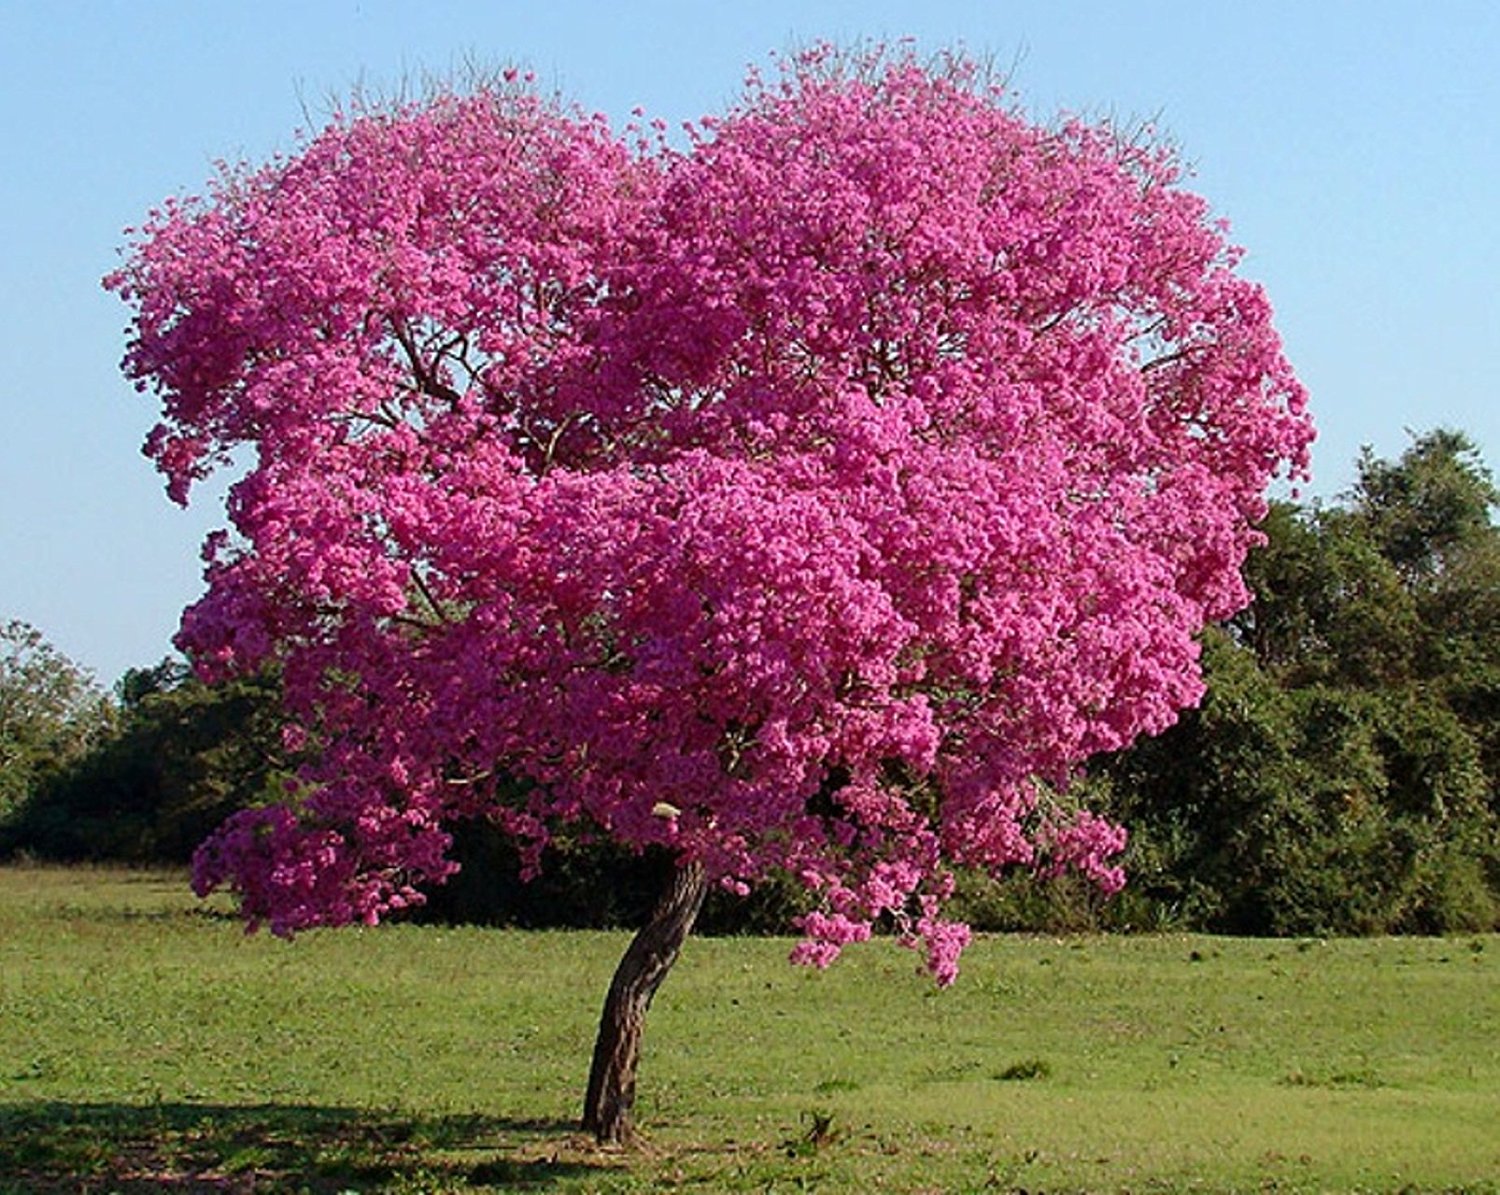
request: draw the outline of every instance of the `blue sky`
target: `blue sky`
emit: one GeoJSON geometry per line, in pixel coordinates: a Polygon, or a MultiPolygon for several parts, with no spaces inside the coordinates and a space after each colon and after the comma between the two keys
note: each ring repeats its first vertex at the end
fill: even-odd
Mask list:
{"type": "Polygon", "coordinates": [[[1361,444],[1393,456],[1408,442],[1405,429],[1464,428],[1500,468],[1500,130],[1500,3],[1177,0],[1009,2],[680,2],[285,0],[0,0],[0,121],[7,152],[0,188],[0,618],[24,617],[105,681],[166,655],[181,608],[200,592],[198,542],[219,517],[211,503],[184,512],[171,505],[138,448],[154,412],[118,375],[127,312],[97,281],[116,261],[124,230],[167,194],[199,189],[219,157],[259,159],[293,145],[293,131],[335,95],[453,71],[467,61],[527,64],[547,83],[621,123],[636,104],[673,123],[721,109],[734,98],[747,65],[809,40],[916,37],[925,48],[960,44],[1008,69],[1022,106],[1040,119],[1062,110],[1160,120],[1197,171],[1193,180],[1249,251],[1243,270],[1267,285],[1290,356],[1311,391],[1320,431],[1312,493],[1331,497],[1347,486],[1361,444]]]}

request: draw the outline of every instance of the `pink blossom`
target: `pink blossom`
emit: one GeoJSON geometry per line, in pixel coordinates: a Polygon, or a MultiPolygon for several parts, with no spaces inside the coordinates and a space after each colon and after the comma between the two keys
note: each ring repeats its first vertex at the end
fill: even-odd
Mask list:
{"type": "Polygon", "coordinates": [[[180,502],[215,468],[238,469],[223,532],[207,548],[207,594],[185,614],[180,642],[208,676],[279,661],[292,720],[323,747],[287,807],[237,814],[198,853],[196,884],[234,888],[248,918],[280,932],[384,917],[451,872],[445,824],[485,816],[516,837],[533,865],[557,825],[576,821],[635,846],[666,845],[736,888],[785,870],[822,896],[796,957],[820,966],[890,916],[942,984],[952,980],[968,931],[940,920],[951,865],[1076,867],[1113,890],[1124,833],[1087,814],[1060,826],[1039,815],[1036,783],[1061,784],[1084,759],[1164,728],[1202,693],[1195,633],[1247,600],[1239,571],[1272,477],[1304,473],[1312,428],[1259,287],[1235,274],[1238,253],[1165,149],[1100,124],[1032,125],[959,57],[924,65],[909,48],[862,58],[819,49],[750,84],[737,108],[693,125],[684,150],[540,99],[530,78],[390,110],[354,111],[266,166],[226,168],[204,198],[170,201],[151,215],[110,285],[135,313],[125,371],[162,406],[147,448],[180,502]]]}

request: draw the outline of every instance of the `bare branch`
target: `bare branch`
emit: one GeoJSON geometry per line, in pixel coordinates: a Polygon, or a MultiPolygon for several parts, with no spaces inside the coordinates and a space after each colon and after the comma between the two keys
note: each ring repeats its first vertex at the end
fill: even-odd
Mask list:
{"type": "Polygon", "coordinates": [[[391,323],[394,336],[406,355],[419,392],[455,404],[461,401],[461,396],[437,377],[435,371],[424,362],[421,352],[412,337],[410,330],[403,320],[392,318],[391,323]]]}

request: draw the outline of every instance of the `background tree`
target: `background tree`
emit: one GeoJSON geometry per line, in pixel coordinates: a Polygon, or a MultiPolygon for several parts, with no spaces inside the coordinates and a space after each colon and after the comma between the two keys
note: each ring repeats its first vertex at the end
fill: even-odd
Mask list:
{"type": "Polygon", "coordinates": [[[296,761],[283,749],[280,686],[276,676],[260,672],[211,687],[193,677],[182,661],[166,660],[153,667],[129,670],[116,686],[118,704],[112,728],[38,782],[0,830],[0,854],[18,851],[53,860],[143,863],[187,863],[198,844],[231,814],[283,798],[296,761]]]}
{"type": "Polygon", "coordinates": [[[38,629],[22,621],[13,619],[0,624],[0,821],[16,808],[45,778],[84,752],[111,723],[111,707],[89,673],[50,645],[38,629]]]}
{"type": "Polygon", "coordinates": [[[1238,571],[1274,473],[1303,468],[1310,428],[1261,290],[1233,273],[1237,254],[1160,146],[1102,125],[1030,125],[965,61],[815,50],[788,63],[726,116],[697,124],[680,152],[639,129],[622,139],[508,76],[471,94],[341,118],[283,161],[227,171],[203,200],[171,201],[150,219],[112,285],[136,310],[126,370],[161,397],[165,416],[148,444],[176,499],[244,443],[256,448],[228,503],[233,530],[208,544],[208,595],[186,615],[182,642],[207,675],[279,664],[293,726],[326,744],[291,805],[236,814],[198,854],[197,886],[232,885],[250,919],[278,931],[380,919],[452,872],[447,823],[483,816],[514,838],[534,866],[560,823],[675,859],[659,905],[620,965],[602,1020],[584,1121],[603,1140],[627,1134],[641,1019],[712,883],[739,891],[783,871],[818,895],[795,958],[823,966],[885,919],[946,984],[968,932],[941,916],[952,865],[1074,867],[1114,889],[1122,830],[1050,800],[1081,760],[1165,727],[1201,693],[1195,632],[1247,599],[1238,571]]]}
{"type": "Polygon", "coordinates": [[[1500,497],[1475,445],[1461,432],[1442,428],[1419,436],[1395,463],[1378,459],[1368,447],[1360,459],[1357,482],[1349,496],[1350,513],[1383,556],[1399,569],[1414,589],[1427,590],[1469,561],[1475,551],[1496,539],[1491,516],[1500,497]]]}
{"type": "Polygon", "coordinates": [[[1423,434],[1396,462],[1364,454],[1355,488],[1334,508],[1274,506],[1263,525],[1268,538],[1246,566],[1256,600],[1205,642],[1205,703],[1166,734],[1101,765],[1113,782],[1114,810],[1136,828],[1137,879],[1156,901],[1204,928],[1253,933],[1445,932],[1494,928],[1500,921],[1500,867],[1496,738],[1500,725],[1500,532],[1491,519],[1497,494],[1472,444],[1457,432],[1423,434]]]}
{"type": "Polygon", "coordinates": [[[1500,530],[1493,521],[1500,494],[1475,445],[1461,432],[1442,429],[1419,436],[1397,462],[1383,462],[1366,453],[1350,502],[1352,514],[1402,575],[1423,626],[1412,673],[1421,683],[1437,690],[1475,739],[1491,785],[1492,807],[1500,814],[1500,622],[1500,530]]]}

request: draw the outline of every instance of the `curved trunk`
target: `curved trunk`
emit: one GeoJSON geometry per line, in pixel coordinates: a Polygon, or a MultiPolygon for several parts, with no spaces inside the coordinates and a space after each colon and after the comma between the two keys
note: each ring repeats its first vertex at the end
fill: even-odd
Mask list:
{"type": "Polygon", "coordinates": [[[644,1018],[656,991],[677,959],[707,894],[707,879],[702,865],[693,862],[676,868],[647,922],[631,942],[614,975],[602,1013],[594,1051],[581,1127],[603,1145],[627,1142],[633,1133],[631,1116],[644,1018]]]}

